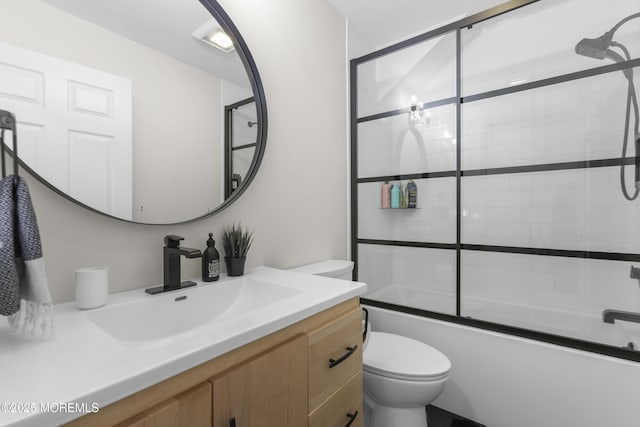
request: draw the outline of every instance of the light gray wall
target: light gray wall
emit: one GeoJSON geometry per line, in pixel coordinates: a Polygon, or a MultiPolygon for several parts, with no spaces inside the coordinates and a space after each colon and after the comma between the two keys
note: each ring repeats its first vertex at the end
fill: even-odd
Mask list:
{"type": "MultiPolygon", "coordinates": [[[[74,270],[81,267],[103,265],[110,267],[110,292],[161,284],[162,280],[162,239],[167,233],[185,236],[184,246],[204,248],[207,232],[213,232],[218,244],[223,226],[239,221],[255,230],[255,241],[247,261],[248,266],[266,265],[285,268],[323,259],[346,257],[347,240],[346,209],[346,136],[345,71],[345,21],[323,0],[282,0],[265,2],[260,0],[220,0],[242,33],[254,57],[265,88],[269,117],[269,135],[263,163],[253,184],[234,205],[214,217],[190,224],[174,226],[145,226],[126,223],[102,217],[78,207],[48,190],[31,178],[29,182],[43,240],[45,261],[54,302],[74,300],[74,270]]],[[[183,277],[199,275],[200,267],[198,260],[183,260],[183,277]]]]}

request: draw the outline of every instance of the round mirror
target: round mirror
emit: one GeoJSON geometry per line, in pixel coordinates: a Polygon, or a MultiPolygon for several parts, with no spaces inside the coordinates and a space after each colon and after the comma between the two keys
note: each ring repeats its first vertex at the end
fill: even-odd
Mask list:
{"type": "MultiPolygon", "coordinates": [[[[21,0],[5,3],[0,18],[0,109],[15,113],[17,125],[18,156],[22,166],[54,191],[91,210],[123,220],[147,224],[174,224],[202,218],[223,209],[239,197],[255,176],[265,148],[267,123],[264,94],[254,62],[242,37],[216,0],[21,0]]],[[[10,131],[5,137],[5,145],[10,149],[10,131]]]]}

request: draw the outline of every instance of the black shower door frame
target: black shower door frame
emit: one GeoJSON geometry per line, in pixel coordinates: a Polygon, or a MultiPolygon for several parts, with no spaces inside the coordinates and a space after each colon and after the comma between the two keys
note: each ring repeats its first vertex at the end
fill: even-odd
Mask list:
{"type": "Polygon", "coordinates": [[[358,281],[358,244],[440,249],[456,251],[456,314],[452,315],[389,303],[366,298],[360,300],[367,305],[507,334],[614,357],[640,362],[640,352],[622,347],[617,347],[569,337],[461,316],[461,250],[562,257],[640,262],[640,254],[630,253],[603,252],[489,245],[465,244],[461,243],[461,177],[606,167],[635,164],[635,158],[617,158],[466,170],[461,169],[461,108],[462,104],[614,72],[640,66],[640,58],[579,71],[463,97],[461,87],[461,30],[532,4],[540,0],[513,0],[503,4],[363,56],[350,60],[350,132],[351,148],[350,155],[351,179],[351,257],[355,264],[353,278],[358,281]],[[369,121],[410,113],[416,105],[358,118],[358,66],[384,56],[447,33],[456,33],[456,96],[422,104],[421,109],[427,109],[443,105],[454,105],[456,113],[456,169],[450,171],[358,178],[358,124],[369,121]],[[358,184],[362,183],[401,180],[438,178],[456,177],[456,242],[452,244],[431,242],[360,239],[358,233],[358,184]]]}

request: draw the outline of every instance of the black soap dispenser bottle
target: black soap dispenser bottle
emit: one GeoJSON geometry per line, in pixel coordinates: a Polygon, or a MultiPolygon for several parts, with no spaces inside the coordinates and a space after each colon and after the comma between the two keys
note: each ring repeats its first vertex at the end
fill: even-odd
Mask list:
{"type": "Polygon", "coordinates": [[[209,232],[209,237],[207,241],[207,247],[204,251],[202,257],[202,280],[205,282],[217,281],[219,279],[220,269],[220,259],[218,251],[215,248],[215,241],[213,238],[213,234],[209,232]]]}

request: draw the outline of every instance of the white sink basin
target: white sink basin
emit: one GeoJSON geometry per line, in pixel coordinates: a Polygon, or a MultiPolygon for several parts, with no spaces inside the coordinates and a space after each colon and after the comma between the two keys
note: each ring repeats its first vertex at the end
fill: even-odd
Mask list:
{"type": "Polygon", "coordinates": [[[105,307],[86,313],[90,320],[113,337],[124,342],[143,342],[166,338],[189,331],[211,322],[236,317],[252,311],[290,298],[300,294],[301,290],[246,276],[210,284],[200,283],[195,287],[153,296],[126,304],[105,307]]]}

